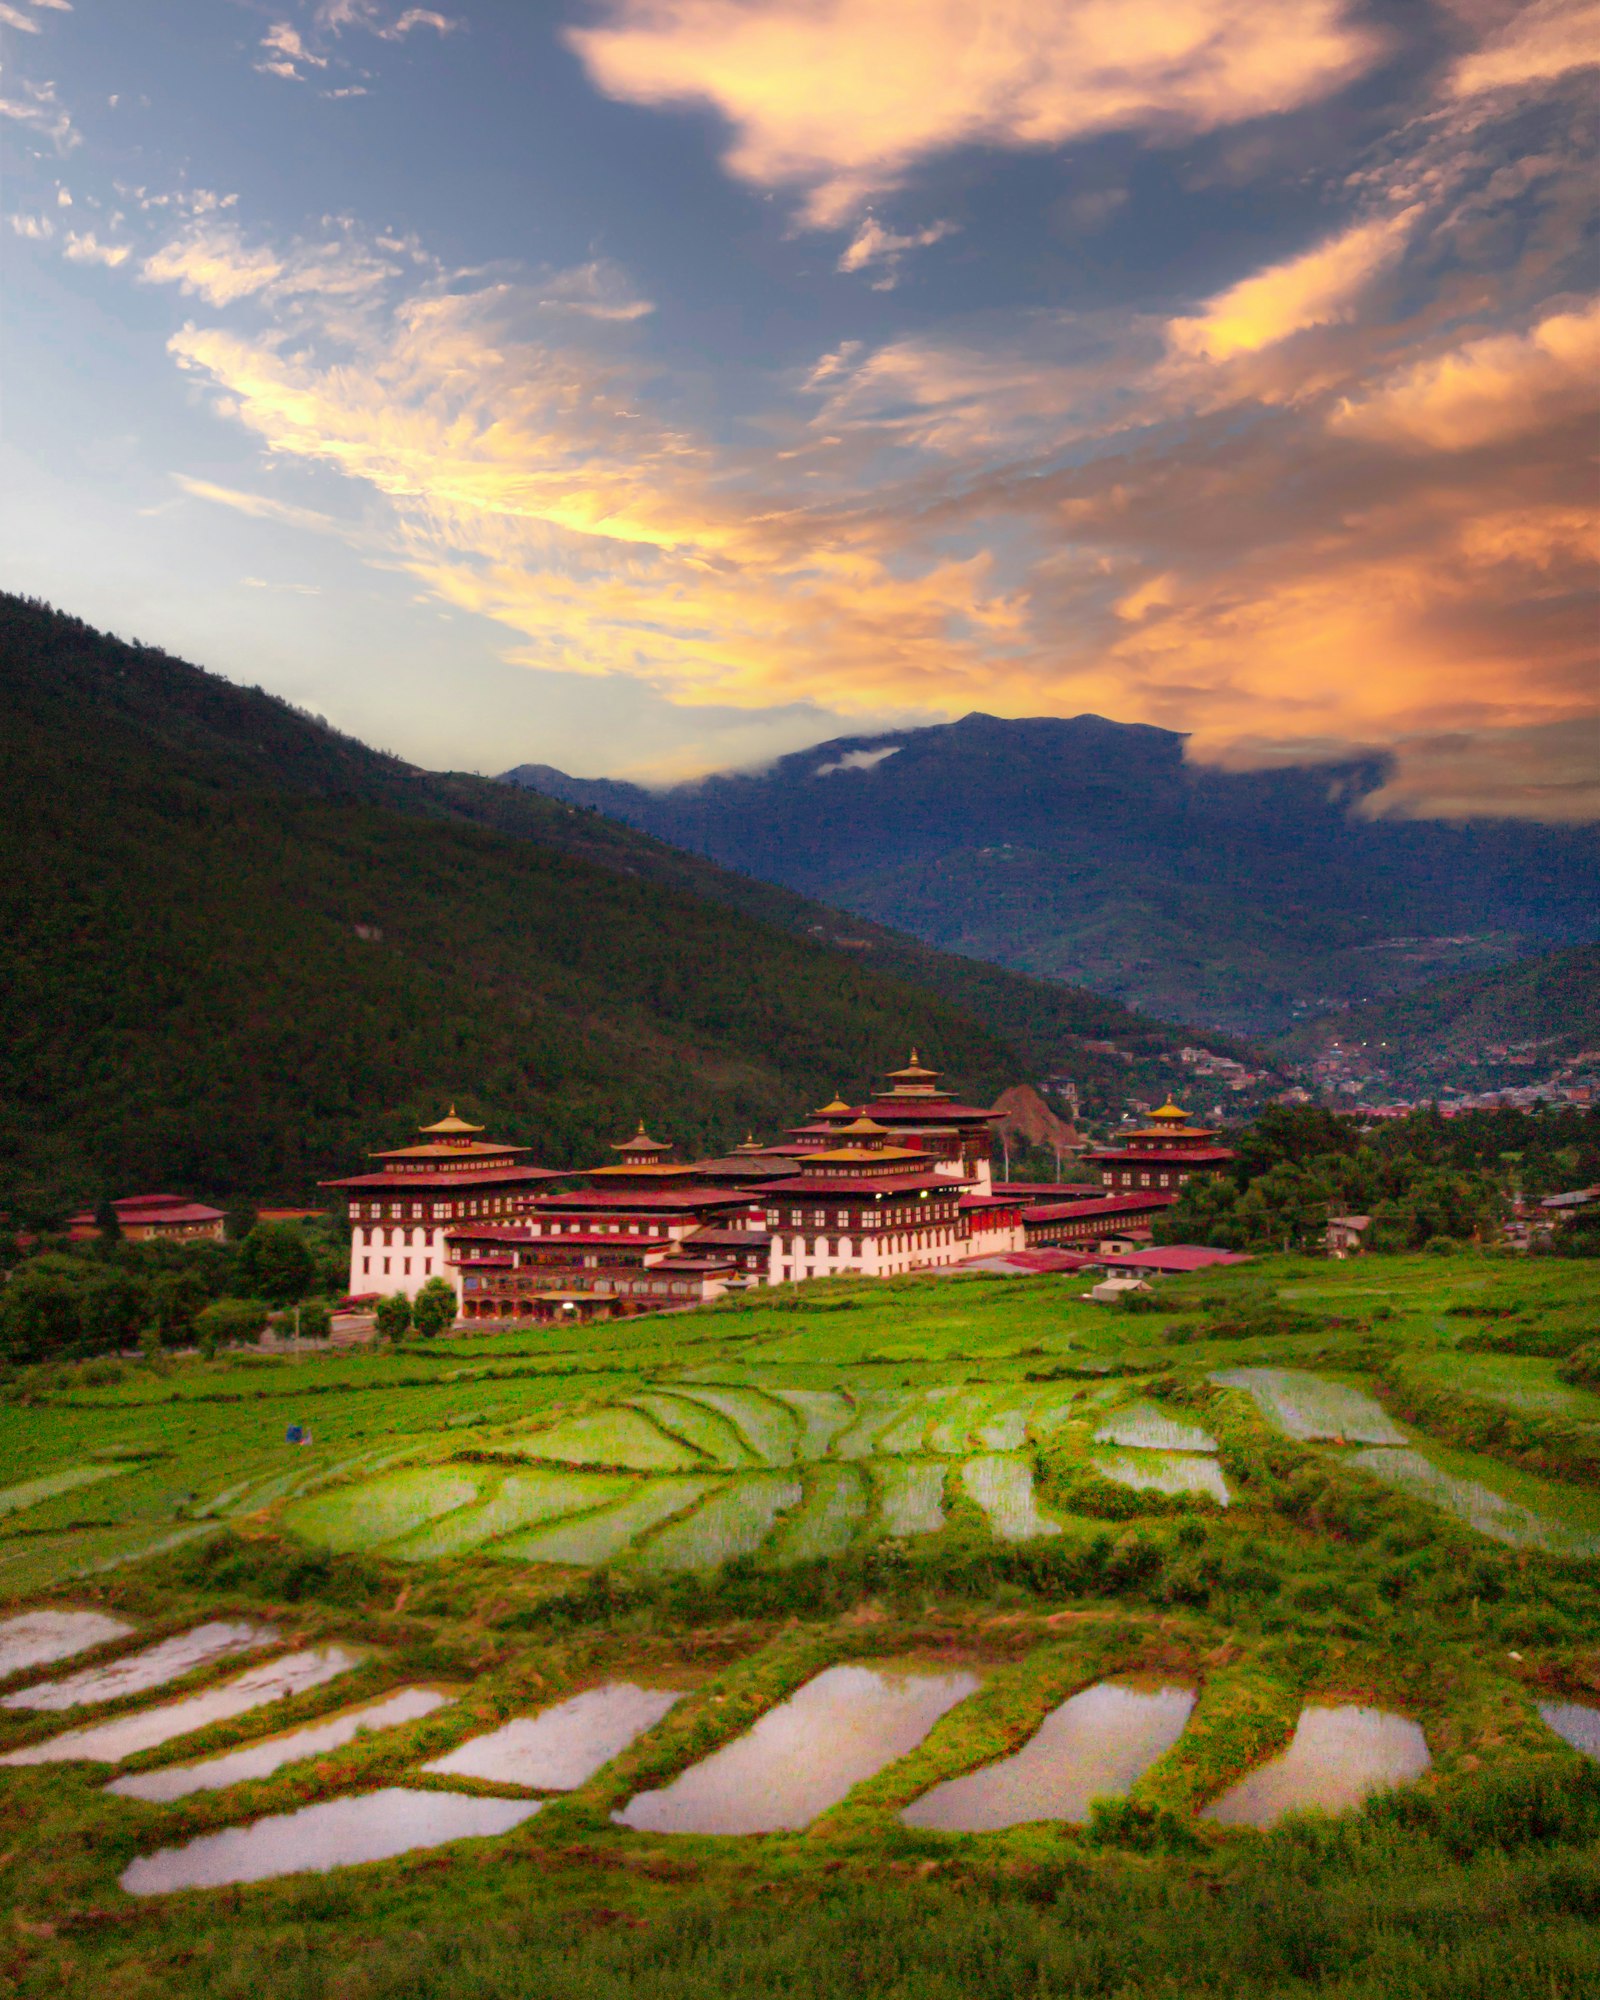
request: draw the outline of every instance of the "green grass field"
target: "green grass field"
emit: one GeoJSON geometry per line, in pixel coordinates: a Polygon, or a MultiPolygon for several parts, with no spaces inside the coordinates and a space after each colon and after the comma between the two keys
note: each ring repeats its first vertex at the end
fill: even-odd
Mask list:
{"type": "MultiPolygon", "coordinates": [[[[1547,1727],[1540,1705],[1600,1703],[1600,1399],[1560,1382],[1561,1353],[1594,1336],[1600,1305],[1584,1265],[1468,1255],[1328,1263],[1277,1259],[1175,1282],[1141,1312],[1087,1305],[1063,1278],[839,1283],[615,1327],[527,1329],[374,1353],[70,1367],[13,1375],[0,1402],[0,1615],[56,1607],[110,1611],[137,1631],[71,1663],[95,1665],[214,1618],[270,1624],[283,1650],[341,1642],[358,1662],[336,1678],[113,1765],[0,1767],[0,1979],[21,1996],[489,2000],[701,2000],[701,1996],[1324,1995],[1556,2000],[1600,1990],[1600,1765],[1547,1727]],[[135,1899],[117,1881],[135,1858],[274,1816],[393,1787],[519,1798],[515,1789],[421,1770],[468,1738],[614,1679],[681,1691],[666,1717],[509,1833],[322,1873],[135,1899]],[[633,1831],[610,1816],[743,1734],[829,1665],[977,1676],[978,1690],[801,1832],[725,1837],[633,1831]],[[1106,1677],[1184,1685],[1197,1699],[1179,1739],[1083,1825],[1048,1819],[974,1835],[912,1827],[900,1815],[927,1790],[1020,1750],[1059,1703],[1106,1677]],[[1312,1813],[1257,1833],[1202,1820],[1204,1806],[1285,1747],[1306,1704],[1373,1706],[1421,1725],[1432,1761],[1424,1777],[1336,1817],[1312,1813]],[[420,1686],[452,1697],[420,1718],[168,1804],[105,1793],[110,1778],[204,1759],[420,1686]]],[[[241,1671],[227,1658],[153,1691],[62,1717],[3,1705],[50,1667],[0,1680],[0,1758],[83,1724],[202,1692],[241,1671]]]]}

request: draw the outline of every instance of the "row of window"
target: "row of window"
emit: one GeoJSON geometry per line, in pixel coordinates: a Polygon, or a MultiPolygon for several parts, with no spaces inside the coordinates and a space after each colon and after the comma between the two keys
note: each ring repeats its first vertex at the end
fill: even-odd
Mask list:
{"type": "MultiPolygon", "coordinates": [[[[369,1277],[375,1275],[390,1276],[392,1263],[400,1263],[402,1267],[400,1275],[408,1277],[412,1275],[413,1260],[409,1257],[392,1259],[386,1256],[381,1258],[381,1272],[375,1274],[373,1270],[375,1259],[369,1255],[362,1259],[362,1277],[369,1277]]],[[[421,1274],[426,1277],[433,1273],[433,1261],[431,1257],[421,1259],[421,1274]]]]}

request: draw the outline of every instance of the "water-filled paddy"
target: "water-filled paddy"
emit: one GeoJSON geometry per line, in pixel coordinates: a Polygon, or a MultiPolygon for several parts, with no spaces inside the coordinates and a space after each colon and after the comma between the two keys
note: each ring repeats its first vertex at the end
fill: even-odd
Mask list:
{"type": "Polygon", "coordinates": [[[212,1621],[160,1642],[137,1653],[66,1678],[25,1688],[3,1698],[6,1708],[57,1711],[81,1705],[98,1704],[147,1691],[230,1654],[273,1643],[278,1635],[269,1627],[240,1622],[212,1621]]]}
{"type": "Polygon", "coordinates": [[[1304,1708],[1288,1747],[1205,1807],[1202,1817],[1224,1825],[1270,1827],[1288,1812],[1314,1808],[1335,1814],[1353,1808],[1374,1792],[1405,1784],[1424,1774],[1431,1761],[1421,1727],[1406,1718],[1365,1706],[1304,1708]]]}
{"type": "Polygon", "coordinates": [[[1091,1463],[1102,1477],[1136,1490],[1149,1490],[1176,1497],[1187,1494],[1208,1496],[1224,1507],[1231,1499],[1222,1473],[1215,1460],[1207,1456],[1187,1455],[1171,1451],[1125,1451],[1097,1453],[1091,1463]]]}
{"type": "Polygon", "coordinates": [[[1457,1465],[1472,1463],[1480,1477],[1450,1469],[1437,1461],[1432,1450],[1372,1448],[1350,1454],[1349,1463],[1366,1473],[1428,1501],[1488,1537],[1512,1547],[1543,1549],[1555,1554],[1581,1557],[1600,1554],[1600,1511],[1590,1505],[1583,1520],[1574,1494],[1555,1485],[1505,1471],[1490,1460],[1469,1460],[1465,1454],[1450,1454],[1457,1465]],[[1538,1496],[1543,1504],[1537,1508],[1512,1495],[1512,1486],[1538,1496]]]}
{"type": "Polygon", "coordinates": [[[1190,1454],[1215,1452],[1218,1448],[1216,1440],[1198,1424],[1171,1415],[1151,1403],[1136,1403],[1119,1410],[1094,1433],[1094,1442],[1139,1450],[1190,1454]]]}
{"type": "Polygon", "coordinates": [[[539,1790],[571,1790],[580,1785],[666,1715],[681,1697],[678,1692],[617,1681],[579,1694],[535,1716],[514,1719],[497,1730],[472,1739],[422,1767],[431,1774],[469,1777],[539,1790]]]}
{"type": "Polygon", "coordinates": [[[541,1809],[538,1801],[476,1797],[393,1787],[355,1797],[336,1799],[194,1839],[135,1860],[118,1878],[129,1895],[155,1895],[188,1888],[250,1882],[374,1861],[467,1838],[503,1835],[541,1809]]]}
{"type": "Polygon", "coordinates": [[[1539,1714],[1549,1728],[1574,1748],[1590,1757],[1600,1760],[1600,1708],[1573,1702],[1539,1703],[1539,1714]]]}
{"type": "Polygon", "coordinates": [[[122,1777],[105,1787],[111,1793],[152,1802],[169,1802],[199,1791],[224,1789],[244,1781],[266,1777],[288,1765],[344,1747],[361,1737],[418,1720],[450,1702],[452,1697],[433,1689],[411,1688],[307,1727],[277,1735],[195,1764],[172,1766],[122,1777]]]}
{"type": "Polygon", "coordinates": [[[995,1455],[971,1459],[961,1467],[963,1488],[986,1516],[992,1532],[1001,1540],[1017,1541],[1059,1535],[1062,1528],[1039,1512],[1034,1497],[1032,1465],[1024,1458],[995,1455]]]}
{"type": "Polygon", "coordinates": [[[229,1681],[179,1701],[123,1715],[103,1723],[71,1730],[0,1758],[0,1764],[21,1766],[75,1760],[115,1763],[211,1725],[325,1683],[357,1665],[356,1657],[337,1645],[294,1653],[254,1667],[229,1681]]]}
{"type": "Polygon", "coordinates": [[[0,1677],[6,1677],[33,1667],[53,1663],[131,1634],[135,1628],[119,1620],[94,1611],[46,1610],[25,1613],[0,1621],[0,1677]]]}
{"type": "Polygon", "coordinates": [[[711,1834],[749,1834],[805,1827],[873,1773],[913,1750],[941,1716],[979,1687],[972,1673],[887,1672],[857,1665],[827,1668],[757,1722],[750,1731],[686,1771],[665,1788],[637,1795],[615,1818],[620,1824],[652,1831],[711,1834]]]}
{"type": "Polygon", "coordinates": [[[1375,1399],[1355,1387],[1299,1370],[1267,1367],[1245,1367],[1214,1372],[1210,1379],[1219,1386],[1242,1389],[1249,1393],[1268,1420],[1289,1437],[1303,1441],[1325,1440],[1382,1445],[1402,1445],[1408,1440],[1375,1399]]]}
{"type": "Polygon", "coordinates": [[[937,1786],[907,1807],[901,1816],[908,1825],[952,1831],[981,1831],[1041,1820],[1084,1821],[1094,1798],[1125,1795],[1137,1778],[1178,1740],[1196,1701],[1193,1690],[1180,1687],[1143,1688],[1107,1682],[1084,1690],[1054,1709],[1026,1745],[1014,1755],[937,1786]]]}

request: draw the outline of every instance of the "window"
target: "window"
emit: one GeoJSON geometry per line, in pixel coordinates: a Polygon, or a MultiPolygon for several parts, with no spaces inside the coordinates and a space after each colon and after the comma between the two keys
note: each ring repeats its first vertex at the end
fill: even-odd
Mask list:
{"type": "Polygon", "coordinates": [[[371,1264],[371,1257],[364,1257],[362,1261],[362,1271],[364,1276],[370,1274],[371,1264]]]}

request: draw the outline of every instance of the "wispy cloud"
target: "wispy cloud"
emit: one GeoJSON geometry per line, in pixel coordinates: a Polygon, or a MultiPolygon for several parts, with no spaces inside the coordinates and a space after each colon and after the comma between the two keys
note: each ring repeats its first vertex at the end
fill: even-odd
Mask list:
{"type": "Polygon", "coordinates": [[[114,269],[126,262],[132,253],[132,246],[126,243],[103,242],[92,230],[82,232],[70,231],[65,238],[62,254],[70,261],[89,264],[97,264],[114,269]]]}
{"type": "Polygon", "coordinates": [[[899,186],[915,163],[958,145],[1047,148],[1090,134],[1124,129],[1162,135],[1199,132],[1312,103],[1360,74],[1378,56],[1380,39],[1340,0],[1122,0],[1114,6],[1079,0],[1046,7],[1024,0],[776,0],[605,0],[602,25],[571,30],[568,38],[603,91],[631,103],[704,103],[727,120],[734,134],[724,160],[731,173],[757,186],[798,191],[810,223],[840,225],[874,196],[899,186]]]}
{"type": "Polygon", "coordinates": [[[0,97],[0,117],[31,128],[51,142],[57,152],[64,155],[82,143],[81,135],[76,129],[69,113],[59,98],[56,85],[49,81],[36,82],[24,79],[20,85],[20,96],[0,97]]]}
{"type": "Polygon", "coordinates": [[[874,282],[874,289],[892,289],[898,280],[900,265],[907,252],[937,244],[956,232],[958,225],[948,220],[937,221],[918,231],[895,233],[869,215],[860,226],[838,261],[837,270],[850,274],[881,266],[881,274],[874,282]]]}
{"type": "Polygon", "coordinates": [[[1419,211],[1411,207],[1398,214],[1361,222],[1289,260],[1245,278],[1209,302],[1198,315],[1170,322],[1169,341],[1178,354],[1215,362],[1258,351],[1305,330],[1351,319],[1368,284],[1402,256],[1408,231],[1419,211]]]}
{"type": "Polygon", "coordinates": [[[1551,81],[1600,62],[1600,4],[1595,0],[1533,0],[1533,4],[1517,7],[1505,24],[1456,62],[1448,80],[1451,93],[1461,99],[1497,89],[1518,89],[1551,81]]]}

